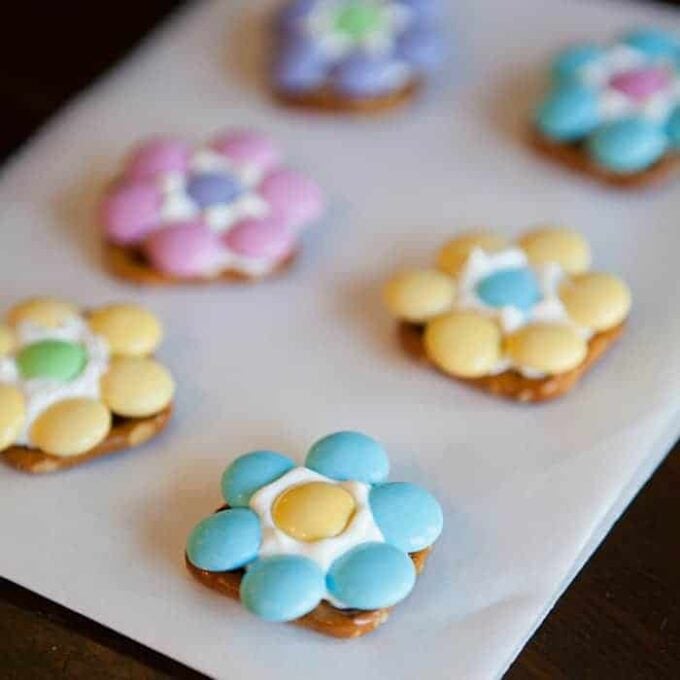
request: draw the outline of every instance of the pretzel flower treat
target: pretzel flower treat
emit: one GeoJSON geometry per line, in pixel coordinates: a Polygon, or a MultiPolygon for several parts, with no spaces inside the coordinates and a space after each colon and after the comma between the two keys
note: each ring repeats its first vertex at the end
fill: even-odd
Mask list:
{"type": "Polygon", "coordinates": [[[132,304],[112,304],[84,312],[69,302],[47,298],[27,300],[11,309],[0,329],[0,453],[8,464],[27,472],[44,473],[74,466],[93,458],[143,443],[165,427],[171,415],[174,382],[168,371],[151,357],[161,340],[162,330],[159,321],[148,311],[132,304]]]}
{"type": "Polygon", "coordinates": [[[330,636],[350,639],[372,631],[387,619],[390,608],[408,596],[443,525],[442,511],[436,499],[421,487],[409,483],[387,482],[389,463],[385,451],[375,440],[356,432],[340,432],[321,439],[309,450],[304,467],[297,467],[288,457],[269,451],[256,451],[237,458],[226,470],[222,478],[222,490],[227,506],[196,525],[189,538],[186,551],[186,564],[193,575],[205,585],[240,601],[249,611],[266,620],[277,622],[292,621],[330,636]]]}
{"type": "Polygon", "coordinates": [[[589,245],[577,232],[563,228],[540,228],[527,233],[514,244],[496,234],[480,231],[466,233],[445,244],[438,254],[437,268],[406,271],[395,276],[385,287],[385,301],[389,310],[400,322],[400,338],[406,350],[429,362],[445,374],[498,395],[526,402],[542,401],[566,393],[622,332],[631,304],[631,295],[626,283],[611,274],[589,271],[591,257],[589,245]]]}
{"type": "Polygon", "coordinates": [[[438,23],[440,8],[439,0],[294,0],[285,4],[276,20],[277,46],[273,67],[273,87],[279,99],[288,104],[334,111],[381,111],[410,100],[432,72],[440,65],[444,55],[443,42],[438,23]]]}
{"type": "Polygon", "coordinates": [[[321,192],[315,181],[282,166],[282,153],[266,136],[250,132],[227,132],[218,136],[205,146],[196,148],[179,139],[156,138],[140,145],[132,152],[122,176],[112,186],[104,199],[101,212],[109,262],[115,273],[139,283],[158,284],[220,280],[257,280],[283,268],[292,260],[298,248],[301,233],[321,216],[323,205],[321,192]]]}
{"type": "Polygon", "coordinates": [[[552,64],[551,88],[536,112],[534,124],[534,140],[539,150],[572,168],[611,184],[625,187],[649,184],[667,176],[678,165],[680,150],[680,37],[658,30],[642,29],[626,34],[612,45],[604,46],[588,43],[572,46],[557,55],[552,64]]]}

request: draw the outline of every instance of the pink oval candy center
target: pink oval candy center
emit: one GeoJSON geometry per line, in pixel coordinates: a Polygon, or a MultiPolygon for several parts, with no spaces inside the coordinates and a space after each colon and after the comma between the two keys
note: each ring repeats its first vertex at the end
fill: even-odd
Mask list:
{"type": "Polygon", "coordinates": [[[611,87],[637,101],[643,100],[663,90],[671,84],[671,75],[666,69],[658,67],[651,67],[626,71],[613,76],[610,82],[611,87]]]}

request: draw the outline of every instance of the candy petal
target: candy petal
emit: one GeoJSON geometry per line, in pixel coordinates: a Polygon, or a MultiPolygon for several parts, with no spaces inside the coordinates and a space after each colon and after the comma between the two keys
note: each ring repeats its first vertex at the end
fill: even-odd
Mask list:
{"type": "Polygon", "coordinates": [[[152,139],[140,145],[133,151],[125,174],[128,179],[135,181],[140,181],[153,179],[162,173],[184,173],[188,171],[191,146],[182,140],[162,137],[152,139]]]}
{"type": "Polygon", "coordinates": [[[298,229],[320,218],[324,208],[324,199],[320,188],[316,182],[297,172],[291,170],[283,169],[269,174],[263,181],[259,188],[258,192],[269,204],[273,214],[283,219],[290,228],[298,229]]]}
{"type": "Polygon", "coordinates": [[[585,359],[587,352],[587,342],[572,327],[562,324],[543,323],[525,326],[506,338],[506,352],[515,365],[553,375],[568,371],[576,367],[585,359]]]}
{"type": "Polygon", "coordinates": [[[162,327],[157,317],[143,307],[133,304],[112,304],[94,309],[88,319],[89,325],[94,333],[103,337],[107,342],[111,353],[115,355],[138,356],[145,356],[154,352],[161,342],[162,336],[162,327]]]}
{"type": "Polygon", "coordinates": [[[152,233],[145,243],[145,250],[153,266],[159,270],[168,274],[179,277],[209,276],[215,274],[219,270],[223,255],[223,247],[219,236],[204,225],[198,222],[184,222],[172,227],[165,228],[152,233]]]}
{"type": "Polygon", "coordinates": [[[79,316],[79,309],[71,303],[61,299],[45,297],[46,298],[31,298],[11,308],[7,315],[7,321],[10,326],[15,327],[20,324],[28,322],[46,328],[55,328],[68,321],[79,316]]]}
{"type": "Polygon", "coordinates": [[[126,417],[147,417],[160,412],[170,404],[174,395],[175,385],[172,376],[160,363],[148,358],[121,357],[113,359],[107,373],[103,375],[100,382],[102,399],[115,414],[126,417]]]}
{"type": "Polygon", "coordinates": [[[242,567],[256,559],[261,541],[261,530],[259,518],[252,510],[241,508],[220,511],[201,521],[192,531],[187,542],[187,555],[190,562],[200,569],[215,572],[231,571],[242,567]]]}
{"type": "Polygon", "coordinates": [[[324,574],[316,563],[307,558],[293,555],[279,555],[258,560],[246,572],[240,584],[240,597],[243,604],[248,610],[263,619],[270,621],[291,621],[308,613],[318,605],[325,592],[324,574]]]}
{"type": "Polygon", "coordinates": [[[669,32],[660,29],[650,28],[640,28],[629,32],[624,38],[625,43],[643,52],[650,57],[656,59],[660,58],[677,59],[680,57],[680,38],[669,32]]]}
{"type": "Polygon", "coordinates": [[[523,235],[519,240],[519,245],[525,252],[530,262],[536,265],[543,265],[551,263],[558,263],[567,274],[576,274],[584,272],[590,267],[591,259],[590,246],[583,236],[571,229],[547,227],[533,230],[523,235]]]}
{"type": "Polygon", "coordinates": [[[391,279],[385,287],[383,296],[386,305],[391,314],[397,318],[416,323],[422,323],[431,318],[447,311],[454,305],[456,290],[455,281],[448,275],[434,269],[427,270],[412,270],[401,272],[391,279]]]}
{"type": "Polygon", "coordinates": [[[407,554],[391,545],[382,543],[364,543],[354,548],[340,557],[332,564],[327,577],[328,590],[347,607],[370,610],[393,606],[408,596],[415,584],[416,574],[414,564],[407,554]]]}
{"type": "Polygon", "coordinates": [[[236,164],[254,168],[263,173],[269,172],[279,166],[282,160],[281,150],[265,135],[250,131],[230,131],[216,137],[212,143],[212,147],[218,152],[223,154],[236,164]]]}
{"type": "Polygon", "coordinates": [[[640,172],[650,167],[664,155],[668,146],[668,139],[663,129],[650,121],[642,119],[626,119],[613,122],[598,129],[588,140],[588,149],[593,158],[601,165],[608,169],[621,174],[640,172]]]}
{"type": "Polygon", "coordinates": [[[325,55],[314,41],[296,37],[285,41],[275,61],[273,68],[273,78],[275,86],[285,92],[294,93],[302,93],[319,88],[325,83],[329,70],[329,65],[325,55]]]}
{"type": "Polygon", "coordinates": [[[680,149],[680,105],[674,110],[669,119],[667,126],[667,132],[671,145],[676,149],[680,149]]]}
{"type": "Polygon", "coordinates": [[[536,114],[536,123],[541,132],[551,139],[565,142],[579,140],[593,131],[600,122],[598,98],[594,91],[578,83],[567,83],[553,90],[540,106],[536,114]]]}
{"type": "Polygon", "coordinates": [[[22,393],[14,387],[10,385],[0,384],[0,452],[13,444],[19,435],[24,423],[26,415],[26,410],[25,401],[22,393]]]}
{"type": "Polygon", "coordinates": [[[16,339],[12,328],[4,324],[0,323],[0,357],[6,356],[12,352],[16,345],[16,339]]]}
{"type": "Polygon", "coordinates": [[[305,466],[323,475],[339,481],[357,481],[372,484],[384,481],[389,473],[389,460],[383,447],[375,440],[360,432],[344,431],[326,436],[312,446],[306,458],[305,466]]]}
{"type": "Polygon", "coordinates": [[[342,63],[333,72],[333,86],[341,93],[350,97],[363,98],[378,97],[395,91],[404,86],[407,82],[404,77],[404,65],[399,60],[389,57],[382,57],[363,54],[355,54],[342,63]]]}
{"type": "Polygon", "coordinates": [[[571,319],[577,324],[598,332],[607,330],[623,322],[629,313],[632,304],[630,291],[627,285],[619,278],[610,274],[594,272],[590,272],[574,278],[563,285],[560,290],[560,296],[571,319]]]}
{"type": "Polygon", "coordinates": [[[268,451],[255,451],[238,457],[225,471],[221,481],[222,494],[227,503],[233,507],[247,507],[251,497],[260,488],[277,480],[294,467],[293,461],[279,453],[268,451]]]}
{"type": "Polygon", "coordinates": [[[275,260],[283,258],[292,251],[295,241],[295,236],[284,220],[274,214],[264,218],[246,220],[239,223],[226,233],[224,240],[225,245],[236,254],[246,257],[258,259],[275,260]]]}
{"type": "Polygon", "coordinates": [[[138,242],[150,231],[156,226],[159,220],[162,202],[162,196],[158,189],[153,183],[145,181],[127,183],[117,186],[110,194],[105,197],[101,207],[101,217],[104,225],[106,236],[114,243],[124,245],[138,242]]]}
{"type": "Polygon", "coordinates": [[[370,504],[374,518],[386,541],[403,551],[410,553],[425,549],[433,544],[440,535],[443,525],[443,514],[439,503],[428,491],[414,484],[398,482],[377,485],[370,491],[370,504]]]}
{"type": "Polygon", "coordinates": [[[445,44],[439,31],[427,25],[416,25],[400,36],[396,46],[396,54],[398,58],[402,59],[417,70],[424,73],[430,73],[436,70],[441,64],[445,55],[445,44]]]}
{"type": "Polygon", "coordinates": [[[81,455],[93,449],[107,437],[111,427],[111,413],[102,402],[93,399],[75,398],[61,401],[54,404],[40,414],[31,427],[30,436],[33,445],[45,452],[53,455],[65,457],[81,455]]]}
{"type": "Polygon", "coordinates": [[[504,237],[485,230],[473,230],[462,234],[446,243],[440,250],[437,257],[437,268],[455,277],[459,274],[473,250],[477,248],[489,252],[495,252],[503,249],[508,246],[508,241],[504,237]]]}
{"type": "Polygon", "coordinates": [[[578,78],[582,69],[586,66],[593,63],[605,56],[605,51],[600,45],[584,43],[570,46],[558,53],[552,62],[551,73],[553,79],[556,84],[562,84],[575,78],[578,78]]]}
{"type": "Polygon", "coordinates": [[[430,321],[426,327],[424,338],[425,351],[432,362],[445,372],[458,377],[471,378],[484,376],[494,369],[501,356],[501,332],[494,320],[473,312],[453,312],[430,321]]]}

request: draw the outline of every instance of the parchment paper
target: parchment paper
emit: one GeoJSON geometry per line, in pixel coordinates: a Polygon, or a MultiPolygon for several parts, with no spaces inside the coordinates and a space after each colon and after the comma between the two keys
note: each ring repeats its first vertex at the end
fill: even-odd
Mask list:
{"type": "Polygon", "coordinates": [[[653,23],[678,28],[678,14],[613,2],[602,4],[556,0],[458,0],[450,3],[451,56],[441,80],[420,105],[383,118],[365,120],[301,115],[274,107],[258,74],[263,53],[262,14],[272,3],[205,0],[179,14],[115,72],[71,105],[7,166],[0,184],[2,306],[44,292],[71,297],[87,305],[134,297],[164,317],[168,336],[160,354],[178,380],[177,416],[168,434],[143,448],[63,474],[38,479],[0,468],[0,574],[213,676],[235,678],[298,678],[302,671],[329,680],[356,678],[493,678],[502,673],[680,432],[680,317],[678,313],[677,255],[680,250],[678,186],[639,195],[617,192],[583,181],[534,157],[521,142],[528,108],[540,90],[546,59],[561,44],[585,38],[603,39],[631,25],[653,23]],[[384,441],[392,457],[394,478],[424,483],[438,495],[445,509],[446,529],[416,590],[379,632],[352,643],[334,641],[294,627],[267,624],[191,580],[182,563],[188,530],[219,503],[219,475],[232,458],[253,448],[273,448],[302,459],[309,444],[325,433],[345,428],[361,429],[384,441]],[[414,364],[400,350],[379,298],[380,283],[400,264],[428,262],[441,241],[460,228],[485,225],[515,233],[546,220],[574,226],[591,238],[598,268],[622,273],[634,290],[635,308],[624,340],[568,398],[540,407],[515,406],[468,390],[414,364]],[[329,194],[330,212],[308,237],[298,267],[284,278],[255,286],[141,290],[110,278],[101,267],[94,209],[103,184],[115,173],[129,144],[151,132],[184,133],[197,140],[222,127],[245,125],[268,130],[287,148],[291,164],[317,177],[329,194]]]}

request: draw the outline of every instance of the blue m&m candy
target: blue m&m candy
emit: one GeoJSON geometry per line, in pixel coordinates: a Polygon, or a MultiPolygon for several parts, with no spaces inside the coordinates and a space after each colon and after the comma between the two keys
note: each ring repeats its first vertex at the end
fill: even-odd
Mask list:
{"type": "Polygon", "coordinates": [[[364,543],[344,554],[332,564],[326,579],[328,590],[346,606],[366,610],[389,607],[404,599],[411,591],[415,583],[416,575],[414,564],[408,555],[394,546],[384,543],[364,543]]]}
{"type": "Polygon", "coordinates": [[[244,188],[238,178],[230,174],[224,173],[206,173],[195,175],[189,179],[187,186],[187,193],[202,209],[213,205],[224,204],[229,204],[238,198],[244,192],[244,188]]]}
{"type": "Polygon", "coordinates": [[[516,268],[496,271],[480,281],[477,286],[476,291],[482,302],[489,306],[496,308],[508,306],[512,306],[524,311],[528,310],[540,300],[540,291],[538,282],[533,271],[527,268],[516,268]]]}

